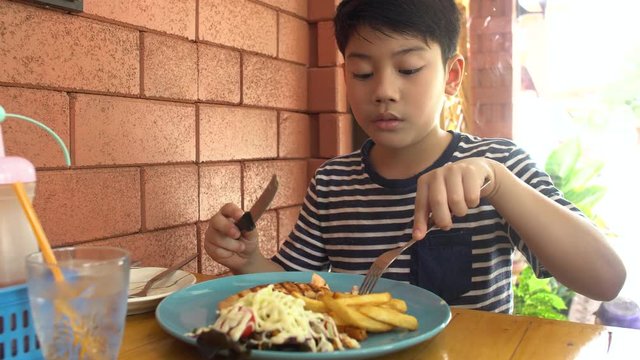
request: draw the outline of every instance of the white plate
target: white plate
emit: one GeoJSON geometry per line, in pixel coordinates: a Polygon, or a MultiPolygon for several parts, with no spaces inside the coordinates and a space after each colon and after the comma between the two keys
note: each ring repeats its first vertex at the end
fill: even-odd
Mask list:
{"type": "MultiPolygon", "coordinates": [[[[128,315],[136,314],[153,311],[160,301],[167,296],[176,291],[189,286],[195,283],[197,278],[192,274],[182,270],[178,270],[171,275],[156,282],[144,297],[129,298],[127,312],[128,315]]],[[[159,267],[144,267],[140,268],[131,268],[130,273],[129,293],[134,293],[141,290],[144,286],[152,277],[167,269],[159,267]]]]}

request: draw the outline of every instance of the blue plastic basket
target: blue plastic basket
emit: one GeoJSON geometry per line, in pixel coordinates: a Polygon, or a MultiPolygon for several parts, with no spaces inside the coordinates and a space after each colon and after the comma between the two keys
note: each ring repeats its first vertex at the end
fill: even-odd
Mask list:
{"type": "Polygon", "coordinates": [[[31,313],[26,285],[25,284],[8,287],[0,288],[0,360],[19,359],[43,359],[39,346],[31,313]]]}

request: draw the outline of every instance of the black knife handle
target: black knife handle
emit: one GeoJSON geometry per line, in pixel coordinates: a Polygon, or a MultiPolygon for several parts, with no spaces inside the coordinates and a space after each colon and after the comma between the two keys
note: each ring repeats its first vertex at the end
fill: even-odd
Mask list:
{"type": "Polygon", "coordinates": [[[241,231],[253,231],[255,228],[255,224],[252,217],[250,212],[246,211],[243,215],[235,224],[241,231]]]}

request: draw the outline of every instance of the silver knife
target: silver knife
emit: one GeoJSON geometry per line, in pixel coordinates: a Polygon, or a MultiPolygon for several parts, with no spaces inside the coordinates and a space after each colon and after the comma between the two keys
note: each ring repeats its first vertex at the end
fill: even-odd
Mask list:
{"type": "Polygon", "coordinates": [[[275,196],[278,188],[278,181],[276,175],[273,175],[269,183],[257,200],[250,209],[249,211],[244,213],[243,216],[234,224],[242,231],[251,231],[255,229],[255,224],[268,207],[275,196]]]}

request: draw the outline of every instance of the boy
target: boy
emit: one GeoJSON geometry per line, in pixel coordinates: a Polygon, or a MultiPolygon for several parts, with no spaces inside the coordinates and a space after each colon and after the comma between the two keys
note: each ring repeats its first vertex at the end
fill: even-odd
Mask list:
{"type": "Polygon", "coordinates": [[[205,249],[211,257],[236,273],[294,270],[350,272],[364,274],[378,255],[414,238],[422,239],[390,265],[384,277],[412,283],[435,292],[451,305],[507,313],[512,313],[511,256],[515,246],[523,252],[538,276],[554,276],[565,285],[593,299],[608,300],[616,298],[627,276],[623,265],[602,234],[566,200],[524,151],[508,140],[479,138],[438,128],[445,95],[455,95],[464,73],[464,59],[456,53],[459,30],[459,13],[453,0],[343,0],[334,19],[337,44],[345,59],[345,77],[348,101],[355,119],[370,137],[359,151],[330,160],[318,169],[310,184],[298,222],[284,245],[273,259],[265,259],[257,249],[258,233],[241,233],[233,224],[243,213],[236,205],[227,204],[211,219],[205,242],[205,249]],[[427,226],[430,217],[435,225],[427,226]]]}

